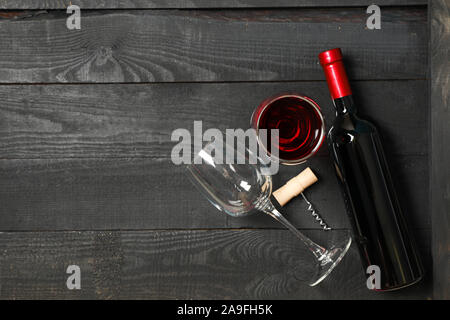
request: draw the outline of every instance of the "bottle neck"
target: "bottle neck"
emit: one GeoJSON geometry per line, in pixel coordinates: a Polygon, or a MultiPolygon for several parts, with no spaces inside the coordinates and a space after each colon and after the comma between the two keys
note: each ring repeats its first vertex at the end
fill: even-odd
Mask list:
{"type": "Polygon", "coordinates": [[[347,96],[353,95],[352,93],[344,65],[342,60],[339,60],[323,65],[324,72],[331,96],[333,100],[347,96]]]}
{"type": "Polygon", "coordinates": [[[342,53],[339,48],[328,50],[319,54],[319,61],[323,68],[330,93],[338,115],[341,114],[354,113],[356,112],[353,101],[352,93],[344,65],[342,53]]]}
{"type": "Polygon", "coordinates": [[[333,101],[336,111],[337,115],[354,114],[356,114],[356,107],[355,107],[352,95],[349,95],[334,99],[333,101]]]}

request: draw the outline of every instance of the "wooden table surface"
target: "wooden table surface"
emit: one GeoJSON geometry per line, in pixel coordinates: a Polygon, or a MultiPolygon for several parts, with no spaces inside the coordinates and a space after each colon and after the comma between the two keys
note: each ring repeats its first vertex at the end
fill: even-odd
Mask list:
{"type": "MultiPolygon", "coordinates": [[[[430,102],[430,51],[448,38],[448,6],[448,1],[438,1],[430,7],[425,0],[379,0],[382,18],[381,30],[366,29],[368,1],[355,0],[335,1],[292,0],[272,1],[236,0],[70,1],[81,6],[81,30],[68,30],[66,26],[68,0],[17,1],[1,0],[0,11],[0,299],[163,299],[238,299],[427,299],[448,297],[448,198],[439,196],[448,186],[448,168],[441,179],[430,164],[448,158],[441,130],[448,134],[448,96],[440,88],[448,88],[447,73],[438,73],[448,69],[448,43],[443,55],[434,60],[432,72],[437,73],[435,103],[445,107],[433,114],[430,102]],[[312,97],[321,105],[328,126],[335,116],[317,53],[333,47],[342,47],[360,114],[374,121],[379,128],[402,206],[419,244],[427,273],[426,278],[418,285],[392,293],[375,293],[366,289],[366,278],[355,245],[328,280],[311,289],[294,272],[304,260],[299,241],[270,218],[262,214],[240,219],[228,217],[214,209],[189,183],[182,168],[171,163],[171,132],[178,128],[193,129],[193,121],[202,119],[204,128],[248,128],[252,111],[265,97],[290,90],[312,97]],[[81,270],[81,290],[67,290],[67,266],[78,265],[81,270]],[[440,23],[431,26],[435,36],[430,50],[429,14],[440,23]],[[434,199],[431,195],[432,179],[441,181],[434,199]]],[[[284,209],[287,217],[300,229],[322,244],[341,236],[350,227],[327,150],[325,146],[308,164],[320,176],[319,182],[306,192],[321,214],[335,230],[323,233],[306,212],[304,203],[297,198],[284,209]]],[[[275,188],[302,169],[306,166],[283,167],[274,179],[275,188]]]]}

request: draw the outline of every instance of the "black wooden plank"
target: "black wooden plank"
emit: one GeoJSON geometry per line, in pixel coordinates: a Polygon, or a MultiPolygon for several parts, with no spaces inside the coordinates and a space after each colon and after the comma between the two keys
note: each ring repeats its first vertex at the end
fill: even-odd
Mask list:
{"type": "Polygon", "coordinates": [[[449,93],[450,89],[449,81],[450,67],[449,59],[450,55],[450,32],[448,28],[450,5],[447,0],[430,1],[431,33],[431,133],[431,176],[430,189],[433,236],[432,241],[433,245],[434,297],[440,299],[450,299],[450,253],[449,222],[450,199],[449,195],[450,185],[450,154],[448,144],[450,136],[450,115],[449,111],[450,101],[449,93]]]}
{"type": "MultiPolygon", "coordinates": [[[[230,228],[242,227],[253,228],[283,228],[278,223],[267,216],[257,213],[247,218],[235,218],[229,217],[215,209],[192,185],[184,173],[185,169],[169,162],[149,159],[63,159],[61,160],[0,160],[0,230],[76,230],[153,229],[230,228]]],[[[399,197],[406,215],[414,226],[422,228],[430,228],[430,214],[428,210],[428,161],[426,156],[395,157],[391,163],[393,177],[399,191],[399,197]]],[[[347,228],[348,224],[343,202],[334,174],[331,161],[328,157],[316,157],[307,163],[319,175],[320,181],[309,189],[306,193],[325,219],[333,228],[347,228]]],[[[320,228],[305,210],[305,203],[300,199],[294,199],[283,211],[296,226],[303,228],[320,228]]],[[[303,165],[294,167],[281,167],[279,175],[274,177],[274,184],[276,188],[303,169],[303,165]]]]}
{"type": "MultiPolygon", "coordinates": [[[[271,0],[132,0],[110,1],[73,0],[0,0],[0,9],[63,9],[72,4],[78,5],[83,9],[114,9],[118,8],[123,9],[142,9],[146,8],[150,9],[163,8],[245,8],[296,7],[317,7],[321,6],[325,7],[334,6],[342,7],[347,6],[367,6],[371,4],[370,2],[361,0],[279,0],[275,1],[271,0]]],[[[426,5],[428,1],[422,0],[378,0],[377,5],[382,6],[393,5],[397,6],[426,5]]]]}
{"type": "Polygon", "coordinates": [[[28,17],[22,13],[4,12],[0,21],[0,82],[7,83],[86,82],[154,82],[193,81],[236,81],[311,80],[324,79],[323,73],[318,63],[317,54],[325,49],[341,46],[349,62],[347,66],[351,79],[422,79],[426,77],[427,46],[426,7],[390,7],[382,10],[382,30],[367,30],[366,25],[367,15],[364,8],[341,8],[266,10],[136,10],[92,11],[83,13],[81,30],[69,30],[65,27],[68,14],[63,11],[35,12],[28,17]]]}
{"type": "Polygon", "coordinates": [[[4,203],[0,225],[3,230],[91,230],[161,228],[226,227],[226,216],[217,211],[196,192],[185,176],[183,168],[175,166],[167,162],[160,162],[149,159],[145,160],[122,159],[108,160],[45,161],[37,160],[2,162],[2,199],[4,203]]]}
{"type": "MultiPolygon", "coordinates": [[[[321,105],[327,124],[331,124],[334,118],[334,111],[325,82],[284,82],[280,83],[191,84],[113,85],[40,85],[0,86],[0,155],[1,159],[26,158],[89,158],[98,157],[117,158],[144,157],[162,161],[170,160],[171,149],[175,143],[171,141],[171,133],[178,128],[192,129],[194,120],[202,120],[204,131],[208,128],[248,128],[251,115],[256,106],[269,96],[286,91],[303,93],[313,98],[321,105]]],[[[354,81],[353,86],[361,114],[370,118],[378,125],[383,136],[387,153],[395,155],[427,155],[429,113],[426,100],[426,81],[354,81]]]]}
{"type": "MultiPolygon", "coordinates": [[[[431,278],[427,277],[419,284],[393,293],[380,293],[369,291],[366,287],[366,278],[354,245],[327,281],[311,289],[302,280],[305,274],[300,272],[311,260],[299,241],[287,231],[275,230],[210,230],[206,231],[87,232],[0,233],[0,298],[5,299],[223,299],[423,299],[431,297],[431,278]],[[81,290],[68,290],[66,286],[66,268],[70,265],[78,265],[81,270],[81,290]]],[[[325,233],[321,231],[310,231],[306,234],[325,246],[330,240],[342,238],[342,232],[325,233]]],[[[420,244],[426,267],[431,268],[429,241],[425,237],[420,244]]]]}
{"type": "MultiPolygon", "coordinates": [[[[429,204],[427,192],[429,184],[429,170],[427,157],[389,157],[392,176],[398,191],[398,197],[405,215],[412,226],[424,228],[430,228],[430,219],[429,204]]],[[[336,228],[346,228],[350,226],[346,215],[341,193],[338,187],[331,159],[327,158],[313,158],[305,165],[298,167],[283,167],[279,174],[273,178],[275,190],[292,177],[299,173],[305,166],[310,166],[319,177],[319,181],[304,192],[307,197],[314,205],[317,210],[327,223],[336,228]]],[[[301,197],[284,206],[283,212],[296,226],[307,228],[317,228],[318,224],[314,220],[301,197]]],[[[248,217],[229,219],[229,225],[233,227],[259,228],[274,227],[273,219],[265,215],[254,215],[248,217]]]]}

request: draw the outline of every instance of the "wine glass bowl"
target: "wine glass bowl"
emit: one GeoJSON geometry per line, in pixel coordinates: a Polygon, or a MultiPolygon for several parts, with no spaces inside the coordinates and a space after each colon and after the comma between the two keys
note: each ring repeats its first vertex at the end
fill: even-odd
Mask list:
{"type": "Polygon", "coordinates": [[[271,176],[261,174],[256,166],[235,164],[224,164],[211,161],[212,157],[206,150],[209,150],[207,145],[197,156],[204,160],[204,164],[200,165],[188,165],[187,169],[190,174],[188,175],[193,184],[200,187],[199,189],[204,196],[219,210],[224,212],[234,217],[239,217],[249,215],[257,211],[269,199],[272,189],[272,181],[271,176]]]}
{"type": "MultiPolygon", "coordinates": [[[[251,122],[252,128],[256,130],[257,136],[259,136],[259,129],[265,129],[270,130],[275,129],[279,129],[278,150],[278,159],[282,164],[289,165],[294,165],[303,163],[312,156],[320,149],[325,137],[325,126],[323,117],[319,106],[315,101],[308,97],[292,93],[287,93],[271,97],[263,101],[255,110],[252,115],[251,122]]],[[[271,154],[271,143],[269,139],[266,146],[263,139],[259,139],[260,144],[271,154]]]]}

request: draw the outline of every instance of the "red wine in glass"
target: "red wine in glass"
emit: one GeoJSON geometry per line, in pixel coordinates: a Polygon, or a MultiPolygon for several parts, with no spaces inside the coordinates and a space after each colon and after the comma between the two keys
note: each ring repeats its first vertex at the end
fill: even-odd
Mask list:
{"type": "Polygon", "coordinates": [[[298,164],[303,162],[317,152],[322,144],[325,134],[324,121],[318,105],[311,99],[307,97],[294,94],[283,94],[268,99],[261,103],[253,113],[251,122],[252,126],[257,132],[261,129],[268,129],[267,142],[262,146],[271,154],[270,129],[279,129],[278,153],[278,157],[281,163],[286,164],[298,164]]]}

